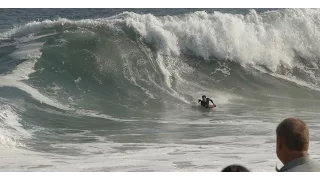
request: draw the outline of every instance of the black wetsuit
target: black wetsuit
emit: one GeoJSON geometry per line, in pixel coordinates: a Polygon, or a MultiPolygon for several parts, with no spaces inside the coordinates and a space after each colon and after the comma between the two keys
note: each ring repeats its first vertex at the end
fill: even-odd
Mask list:
{"type": "Polygon", "coordinates": [[[209,102],[211,101],[213,103],[214,107],[215,105],[211,99],[210,98],[206,98],[206,101],[204,101],[200,99],[199,100],[200,103],[201,101],[201,105],[207,108],[209,108],[209,102]]]}

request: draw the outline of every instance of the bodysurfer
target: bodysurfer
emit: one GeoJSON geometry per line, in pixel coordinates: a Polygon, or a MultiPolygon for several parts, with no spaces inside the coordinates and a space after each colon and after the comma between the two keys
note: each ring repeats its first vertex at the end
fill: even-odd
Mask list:
{"type": "Polygon", "coordinates": [[[201,101],[201,105],[207,108],[211,108],[216,107],[216,106],[213,101],[209,98],[207,98],[204,94],[202,97],[202,101],[200,98],[198,101],[199,104],[201,101]],[[213,106],[210,106],[209,104],[210,100],[212,102],[213,106]]]}

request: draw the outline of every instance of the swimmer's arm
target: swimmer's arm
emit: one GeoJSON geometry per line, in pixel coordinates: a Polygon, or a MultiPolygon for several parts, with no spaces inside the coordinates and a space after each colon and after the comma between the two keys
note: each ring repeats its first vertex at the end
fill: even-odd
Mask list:
{"type": "Polygon", "coordinates": [[[216,107],[215,103],[211,100],[213,99],[210,99],[210,100],[214,106],[215,107],[216,107]]]}

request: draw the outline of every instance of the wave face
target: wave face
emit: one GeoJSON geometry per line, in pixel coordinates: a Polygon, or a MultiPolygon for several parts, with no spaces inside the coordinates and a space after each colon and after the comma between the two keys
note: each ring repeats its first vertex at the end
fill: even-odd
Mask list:
{"type": "Polygon", "coordinates": [[[67,129],[77,129],[84,134],[88,130],[97,130],[105,128],[109,130],[126,130],[136,126],[130,123],[141,122],[147,119],[185,118],[185,112],[197,112],[192,108],[203,93],[212,98],[219,107],[262,105],[268,103],[288,103],[296,102],[307,104],[319,99],[319,66],[320,50],[318,46],[320,39],[320,11],[316,9],[285,9],[262,12],[251,11],[245,14],[232,14],[215,11],[211,13],[204,11],[191,12],[175,15],[156,16],[151,14],[140,14],[132,12],[125,12],[105,18],[72,20],[63,18],[52,20],[35,21],[0,32],[0,111],[0,128],[7,132],[0,135],[1,147],[27,147],[33,144],[33,139],[41,137],[52,140],[51,134],[66,133],[67,129]],[[21,141],[21,137],[28,140],[21,141]]]}

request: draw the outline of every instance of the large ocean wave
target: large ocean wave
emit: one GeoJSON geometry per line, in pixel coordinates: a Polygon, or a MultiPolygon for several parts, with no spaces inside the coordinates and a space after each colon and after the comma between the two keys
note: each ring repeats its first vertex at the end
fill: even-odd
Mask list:
{"type": "MultiPolygon", "coordinates": [[[[37,21],[16,27],[0,34],[0,89],[3,93],[0,103],[7,102],[4,111],[12,112],[8,116],[1,114],[1,127],[5,126],[8,118],[12,117],[17,123],[13,127],[18,127],[19,117],[13,107],[24,98],[30,106],[41,107],[40,110],[56,114],[65,113],[71,116],[83,116],[103,118],[114,121],[122,121],[124,116],[128,121],[143,117],[158,117],[165,112],[183,107],[191,107],[203,93],[210,96],[218,106],[233,104],[235,100],[244,99],[264,100],[271,97],[293,99],[317,99],[319,95],[319,62],[320,52],[318,46],[320,39],[320,11],[312,9],[286,9],[259,13],[253,10],[248,14],[209,13],[202,11],[173,16],[155,16],[151,14],[140,14],[125,12],[108,18],[76,20],[62,19],[37,21]]],[[[9,134],[5,137],[1,137],[1,141],[14,144],[15,138],[9,134]]]]}

